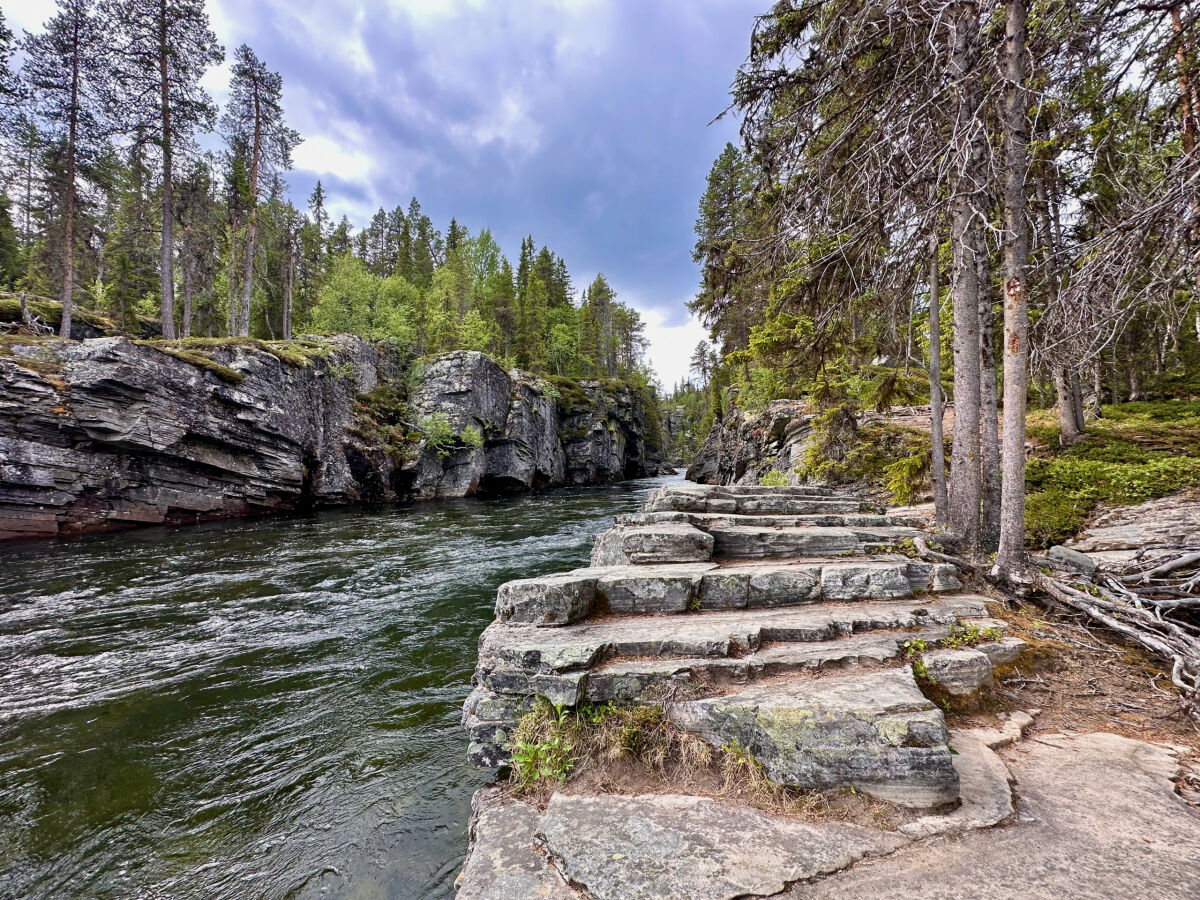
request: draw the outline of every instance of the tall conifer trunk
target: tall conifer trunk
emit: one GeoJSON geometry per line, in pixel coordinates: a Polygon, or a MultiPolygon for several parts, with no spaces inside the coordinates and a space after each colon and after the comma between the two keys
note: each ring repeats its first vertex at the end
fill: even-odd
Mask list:
{"type": "Polygon", "coordinates": [[[982,496],[980,428],[981,382],[978,259],[986,250],[983,234],[984,219],[979,196],[986,173],[986,136],[976,114],[980,104],[980,83],[978,33],[978,9],[973,1],[952,4],[948,17],[949,75],[955,100],[954,157],[952,164],[950,220],[953,255],[951,287],[954,327],[954,419],[949,496],[949,523],[951,531],[961,539],[969,552],[978,551],[981,541],[981,508],[982,496]]]}
{"type": "Polygon", "coordinates": [[[930,345],[929,368],[931,420],[931,474],[935,503],[936,523],[944,527],[948,521],[948,503],[944,443],[944,407],[941,380],[940,346],[941,340],[939,272],[939,241],[936,229],[930,238],[929,279],[930,304],[929,309],[929,335],[930,345]]]}
{"type": "Polygon", "coordinates": [[[1006,0],[1005,65],[1006,92],[1003,107],[1005,154],[1004,186],[1005,262],[1004,307],[1004,422],[1002,464],[1002,497],[1000,519],[1000,541],[996,563],[997,572],[1008,574],[1024,568],[1025,449],[1026,407],[1028,384],[1028,288],[1029,236],[1026,215],[1026,184],[1029,168],[1029,136],[1026,57],[1027,11],[1025,0],[1006,0]]]}
{"type": "MultiPolygon", "coordinates": [[[[162,194],[160,268],[160,300],[163,338],[172,339],[176,337],[174,317],[173,228],[174,223],[172,129],[169,74],[168,67],[169,51],[167,29],[167,0],[159,0],[159,30],[158,59],[160,83],[160,103],[162,166],[162,194]]],[[[189,331],[185,324],[184,331],[189,331]]]]}

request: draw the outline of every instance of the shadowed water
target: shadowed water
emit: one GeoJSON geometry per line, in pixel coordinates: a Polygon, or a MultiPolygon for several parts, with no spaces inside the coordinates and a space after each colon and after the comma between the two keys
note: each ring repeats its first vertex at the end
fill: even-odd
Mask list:
{"type": "Polygon", "coordinates": [[[583,565],[593,538],[617,513],[635,510],[664,478],[607,487],[574,489],[508,500],[451,502],[372,512],[344,511],[299,518],[220,523],[180,530],[148,529],[68,543],[0,547],[0,898],[448,898],[465,849],[470,795],[486,778],[467,765],[459,715],[474,665],[477,636],[491,619],[495,590],[502,581],[583,565]]]}

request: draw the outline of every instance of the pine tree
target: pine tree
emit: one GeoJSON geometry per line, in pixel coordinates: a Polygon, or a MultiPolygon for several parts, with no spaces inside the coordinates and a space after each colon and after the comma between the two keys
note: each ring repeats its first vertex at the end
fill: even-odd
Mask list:
{"type": "Polygon", "coordinates": [[[45,125],[44,132],[51,141],[62,141],[64,168],[60,201],[62,228],[62,308],[60,335],[70,337],[75,283],[76,213],[79,170],[97,151],[104,128],[102,120],[102,97],[110,85],[105,81],[111,56],[104,25],[97,16],[93,0],[57,0],[57,14],[47,23],[45,32],[27,36],[22,46],[26,54],[25,74],[45,125]]]}
{"type": "Polygon", "coordinates": [[[109,0],[113,10],[109,20],[117,26],[111,38],[117,40],[116,75],[121,84],[120,113],[146,132],[154,134],[161,156],[161,233],[160,266],[162,328],[164,338],[175,338],[173,255],[174,199],[174,158],[177,151],[188,148],[197,129],[212,129],[217,111],[199,82],[207,69],[224,61],[224,52],[209,27],[203,0],[109,0]]]}

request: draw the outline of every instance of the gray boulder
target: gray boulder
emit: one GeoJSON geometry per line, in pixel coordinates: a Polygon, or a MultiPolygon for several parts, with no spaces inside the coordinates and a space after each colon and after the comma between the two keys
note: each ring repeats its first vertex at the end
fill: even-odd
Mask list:
{"type": "Polygon", "coordinates": [[[564,625],[586,617],[592,611],[595,595],[596,576],[566,573],[511,581],[501,585],[497,592],[496,617],[499,622],[511,624],[528,624],[546,626],[564,625]]]}
{"type": "Polygon", "coordinates": [[[907,667],[845,676],[797,680],[784,684],[755,687],[730,695],[669,705],[666,713],[677,726],[696,733],[714,746],[726,747],[735,743],[750,752],[774,782],[795,787],[825,789],[849,786],[888,801],[911,807],[935,807],[958,799],[958,779],[948,745],[948,735],[941,712],[922,695],[907,667]]]}
{"type": "Polygon", "coordinates": [[[929,677],[939,689],[954,697],[969,697],[977,694],[980,690],[993,685],[993,663],[987,654],[975,648],[943,649],[923,653],[921,657],[929,677]]]}
{"type": "Polygon", "coordinates": [[[591,557],[592,566],[617,566],[674,563],[707,562],[712,556],[714,542],[712,536],[687,523],[669,522],[643,525],[616,525],[597,537],[591,557]]]}

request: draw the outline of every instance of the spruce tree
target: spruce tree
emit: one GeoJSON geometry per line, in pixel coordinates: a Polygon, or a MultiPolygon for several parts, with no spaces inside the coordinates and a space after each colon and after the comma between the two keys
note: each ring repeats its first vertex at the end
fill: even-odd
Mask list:
{"type": "Polygon", "coordinates": [[[102,100],[111,87],[107,79],[111,57],[108,35],[92,0],[57,0],[57,13],[47,24],[44,32],[27,36],[23,44],[26,57],[24,72],[43,122],[42,133],[49,141],[62,142],[64,168],[58,201],[62,223],[61,294],[62,307],[60,335],[70,337],[75,280],[76,219],[80,169],[97,153],[104,131],[102,100]]]}
{"type": "Polygon", "coordinates": [[[269,70],[248,45],[242,44],[236,51],[230,86],[230,97],[223,121],[229,140],[245,140],[248,151],[248,191],[249,207],[245,225],[245,239],[241,293],[237,322],[237,335],[249,336],[250,311],[256,244],[256,233],[259,193],[268,176],[291,169],[291,150],[300,140],[299,134],[286,125],[282,105],[282,80],[279,74],[269,70]]]}

